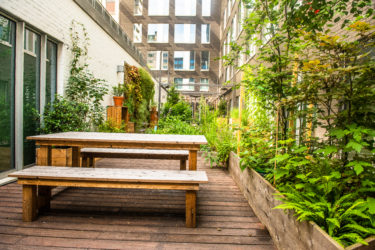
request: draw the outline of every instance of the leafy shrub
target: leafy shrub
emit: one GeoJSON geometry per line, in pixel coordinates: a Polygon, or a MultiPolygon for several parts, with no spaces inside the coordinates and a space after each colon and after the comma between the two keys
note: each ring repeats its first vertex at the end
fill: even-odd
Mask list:
{"type": "Polygon", "coordinates": [[[57,95],[52,105],[47,105],[44,112],[43,117],[43,125],[41,128],[41,133],[47,134],[52,133],[74,131],[85,131],[89,129],[90,125],[86,120],[81,118],[85,117],[89,111],[89,108],[86,104],[69,100],[64,98],[57,95]]]}
{"type": "Polygon", "coordinates": [[[158,130],[155,132],[149,131],[149,132],[161,134],[178,134],[195,135],[199,134],[199,130],[195,127],[189,123],[182,120],[181,120],[179,116],[167,116],[167,117],[160,120],[159,119],[158,130]]]}

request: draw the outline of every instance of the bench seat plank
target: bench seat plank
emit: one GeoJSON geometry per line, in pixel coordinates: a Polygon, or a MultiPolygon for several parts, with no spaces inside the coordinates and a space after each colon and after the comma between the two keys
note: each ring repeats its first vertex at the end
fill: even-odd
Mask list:
{"type": "Polygon", "coordinates": [[[189,156],[189,150],[168,150],[146,149],[134,149],[112,148],[81,148],[82,164],[83,167],[95,167],[95,158],[119,158],[142,159],[159,159],[176,160],[180,160],[180,170],[186,170],[186,162],[189,156]]]}
{"type": "Polygon", "coordinates": [[[82,148],[80,153],[101,153],[122,154],[143,154],[164,155],[169,155],[188,156],[190,151],[186,150],[167,150],[147,149],[132,149],[112,148],[82,148]]]}
{"type": "Polygon", "coordinates": [[[34,167],[28,168],[21,171],[15,172],[9,175],[11,177],[16,177],[24,179],[49,179],[51,180],[55,179],[66,180],[86,180],[102,182],[109,182],[107,181],[116,182],[128,182],[151,183],[181,183],[179,184],[188,183],[207,183],[208,180],[205,171],[191,171],[169,170],[132,169],[93,168],[84,168],[62,167],[36,166],[34,167]]]}

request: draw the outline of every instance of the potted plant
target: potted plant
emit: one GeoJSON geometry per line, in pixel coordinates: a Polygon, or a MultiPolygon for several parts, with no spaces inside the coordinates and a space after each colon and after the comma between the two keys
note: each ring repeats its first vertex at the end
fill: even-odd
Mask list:
{"type": "Polygon", "coordinates": [[[114,102],[114,106],[118,106],[122,107],[123,106],[124,96],[123,97],[124,92],[124,88],[123,84],[120,84],[120,82],[117,86],[113,86],[112,89],[113,98],[114,102]]]}

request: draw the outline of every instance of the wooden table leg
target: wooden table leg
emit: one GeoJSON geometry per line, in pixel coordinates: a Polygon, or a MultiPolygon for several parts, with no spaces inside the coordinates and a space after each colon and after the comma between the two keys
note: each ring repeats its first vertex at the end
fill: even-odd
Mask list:
{"type": "Polygon", "coordinates": [[[188,190],[186,192],[186,210],[185,214],[186,218],[186,227],[193,228],[197,227],[196,226],[196,191],[192,191],[188,190]]]}
{"type": "Polygon", "coordinates": [[[197,170],[197,150],[190,150],[189,153],[189,170],[197,170]]]}
{"type": "Polygon", "coordinates": [[[47,186],[38,186],[38,194],[37,198],[38,202],[38,207],[39,211],[45,211],[50,209],[51,191],[51,187],[47,186]]]}
{"type": "Polygon", "coordinates": [[[34,185],[23,185],[23,221],[26,222],[30,222],[34,220],[35,220],[37,213],[37,205],[36,186],[34,185]]]}
{"type": "Polygon", "coordinates": [[[78,167],[82,166],[80,164],[80,148],[78,147],[72,147],[72,167],[78,167]]]}
{"type": "Polygon", "coordinates": [[[37,162],[38,163],[42,166],[52,166],[52,148],[51,146],[41,145],[39,149],[39,153],[38,157],[37,162]]]}
{"type": "Polygon", "coordinates": [[[181,159],[180,162],[180,170],[186,170],[186,160],[185,159],[181,159]]]}

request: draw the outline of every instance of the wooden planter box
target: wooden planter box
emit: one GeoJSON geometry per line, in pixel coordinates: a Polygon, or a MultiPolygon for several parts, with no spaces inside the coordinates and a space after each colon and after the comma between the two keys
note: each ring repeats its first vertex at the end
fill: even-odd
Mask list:
{"type": "MultiPolygon", "coordinates": [[[[281,201],[275,199],[273,194],[278,192],[273,186],[254,170],[248,169],[241,171],[238,156],[231,151],[229,161],[229,165],[228,169],[230,174],[241,190],[254,212],[262,223],[266,226],[278,249],[290,249],[297,250],[301,249],[322,250],[343,250],[343,248],[315,223],[311,222],[297,222],[292,210],[271,209],[282,203],[281,201]]],[[[365,240],[370,244],[367,246],[360,244],[356,244],[345,248],[347,250],[366,250],[375,249],[375,237],[372,236],[365,240]]]]}

